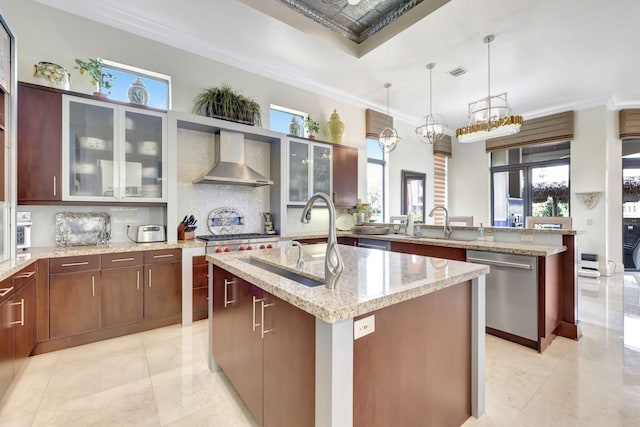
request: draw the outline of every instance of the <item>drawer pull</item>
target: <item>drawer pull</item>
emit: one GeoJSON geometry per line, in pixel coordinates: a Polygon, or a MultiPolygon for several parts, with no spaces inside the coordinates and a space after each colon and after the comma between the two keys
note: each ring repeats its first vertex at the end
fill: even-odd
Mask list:
{"type": "Polygon", "coordinates": [[[24,326],[24,298],[19,302],[8,304],[12,306],[19,305],[21,306],[21,317],[19,321],[9,322],[9,325],[17,325],[24,326]]]}
{"type": "Polygon", "coordinates": [[[272,303],[265,304],[264,299],[264,297],[261,301],[261,338],[264,339],[264,335],[273,331],[275,329],[271,329],[265,330],[264,327],[265,320],[264,319],[264,312],[265,308],[271,307],[275,305],[276,304],[272,303]]]}
{"type": "Polygon", "coordinates": [[[235,283],[233,280],[227,280],[225,277],[224,282],[224,305],[225,309],[228,305],[235,303],[235,301],[233,300],[228,300],[228,285],[231,285],[235,283]]]}
{"type": "Polygon", "coordinates": [[[29,278],[35,274],[36,273],[35,269],[34,271],[27,272],[18,274],[19,275],[14,276],[14,278],[29,278]]]}
{"type": "Polygon", "coordinates": [[[81,262],[65,263],[61,264],[62,267],[67,267],[78,266],[87,265],[90,263],[87,261],[83,262],[81,262]]]}
{"type": "Polygon", "coordinates": [[[4,297],[5,296],[15,288],[13,287],[9,287],[11,288],[4,288],[0,289],[0,297],[4,297]]]}
{"type": "Polygon", "coordinates": [[[140,270],[137,270],[137,290],[141,289],[140,288],[140,270]]]}
{"type": "Polygon", "coordinates": [[[96,276],[92,275],[92,296],[96,297],[95,296],[95,277],[96,276]]]}
{"type": "Polygon", "coordinates": [[[256,323],[256,303],[258,302],[262,303],[263,299],[259,299],[255,297],[257,296],[253,296],[253,326],[252,330],[255,332],[257,327],[262,325],[260,324],[262,323],[256,323]]]}
{"type": "Polygon", "coordinates": [[[154,259],[157,258],[165,258],[172,257],[175,255],[173,254],[165,254],[161,255],[153,255],[154,259]]]}
{"type": "Polygon", "coordinates": [[[150,288],[152,287],[152,270],[150,269],[148,271],[149,289],[150,288]]]}
{"type": "Polygon", "coordinates": [[[119,258],[113,259],[110,261],[114,263],[117,262],[123,262],[134,261],[135,259],[134,257],[131,257],[127,258],[119,258]]]}

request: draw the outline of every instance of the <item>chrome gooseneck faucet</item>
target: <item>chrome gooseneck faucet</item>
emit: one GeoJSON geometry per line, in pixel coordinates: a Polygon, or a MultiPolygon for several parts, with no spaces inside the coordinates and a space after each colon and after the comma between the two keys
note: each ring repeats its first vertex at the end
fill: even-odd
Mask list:
{"type": "Polygon", "coordinates": [[[311,219],[311,210],[316,200],[321,199],[326,203],[329,211],[329,225],[328,238],[325,259],[325,286],[330,289],[334,289],[338,280],[343,272],[344,268],[344,264],[337,247],[336,228],[336,214],[335,207],[330,197],[326,193],[319,192],[312,195],[307,202],[303,210],[301,218],[301,222],[307,224],[311,219]]]}
{"type": "Polygon", "coordinates": [[[296,268],[300,269],[304,267],[303,254],[303,248],[299,241],[293,241],[287,245],[285,249],[285,255],[288,256],[290,251],[291,247],[297,246],[299,250],[298,254],[298,258],[296,264],[296,268]]]}
{"type": "Polygon", "coordinates": [[[444,235],[445,238],[450,238],[450,237],[452,233],[452,229],[449,223],[449,217],[448,210],[443,206],[436,206],[429,212],[429,217],[433,217],[436,210],[437,209],[441,209],[443,210],[445,214],[444,235]]]}

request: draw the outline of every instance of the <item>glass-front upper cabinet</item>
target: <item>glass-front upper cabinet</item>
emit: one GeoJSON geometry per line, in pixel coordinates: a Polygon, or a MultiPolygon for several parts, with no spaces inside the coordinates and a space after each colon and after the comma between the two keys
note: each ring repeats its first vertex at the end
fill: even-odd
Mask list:
{"type": "Polygon", "coordinates": [[[63,200],[77,201],[154,202],[166,202],[166,186],[164,178],[166,174],[164,158],[166,154],[166,114],[149,111],[145,111],[94,100],[64,96],[63,111],[63,200]]]}
{"type": "Polygon", "coordinates": [[[331,145],[299,139],[289,138],[288,143],[288,167],[289,171],[288,178],[288,197],[287,204],[292,205],[304,205],[311,195],[317,192],[323,192],[331,196],[332,194],[332,149],[331,145]]]}

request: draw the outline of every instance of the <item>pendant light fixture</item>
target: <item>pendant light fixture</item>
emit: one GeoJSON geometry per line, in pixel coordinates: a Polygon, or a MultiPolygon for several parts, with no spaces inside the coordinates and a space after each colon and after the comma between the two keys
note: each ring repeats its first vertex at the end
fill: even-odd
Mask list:
{"type": "Polygon", "coordinates": [[[432,114],[432,71],[435,66],[435,63],[429,63],[426,67],[429,71],[429,113],[424,118],[424,124],[416,128],[415,131],[418,140],[424,143],[432,144],[441,139],[445,134],[446,128],[447,126],[444,117],[436,114],[432,114]]]}
{"type": "Polygon", "coordinates": [[[468,143],[480,141],[498,137],[512,135],[518,133],[523,123],[523,118],[519,115],[511,115],[511,109],[507,100],[507,94],[506,92],[493,96],[491,95],[490,62],[490,44],[495,39],[495,35],[488,35],[482,41],[487,44],[488,52],[488,96],[480,100],[468,104],[468,116],[469,121],[467,126],[456,130],[456,136],[459,143],[468,143]]]}
{"type": "MultiPolygon", "coordinates": [[[[381,132],[378,138],[379,144],[381,149],[386,153],[393,151],[396,147],[401,138],[399,137],[396,129],[392,127],[385,127],[381,132]]],[[[387,89],[387,114],[389,117],[389,88],[391,87],[391,83],[385,83],[384,87],[387,89]]]]}

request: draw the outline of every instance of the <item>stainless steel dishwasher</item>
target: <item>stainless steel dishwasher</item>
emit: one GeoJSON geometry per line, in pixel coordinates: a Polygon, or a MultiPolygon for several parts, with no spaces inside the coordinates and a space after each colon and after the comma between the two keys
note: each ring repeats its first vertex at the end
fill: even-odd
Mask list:
{"type": "Polygon", "coordinates": [[[486,326],[501,331],[538,342],[538,282],[537,257],[484,251],[467,250],[467,262],[490,265],[490,271],[486,278],[486,326]]]}
{"type": "Polygon", "coordinates": [[[358,238],[358,247],[383,250],[388,252],[390,249],[390,241],[372,239],[362,238],[358,238]]]}

